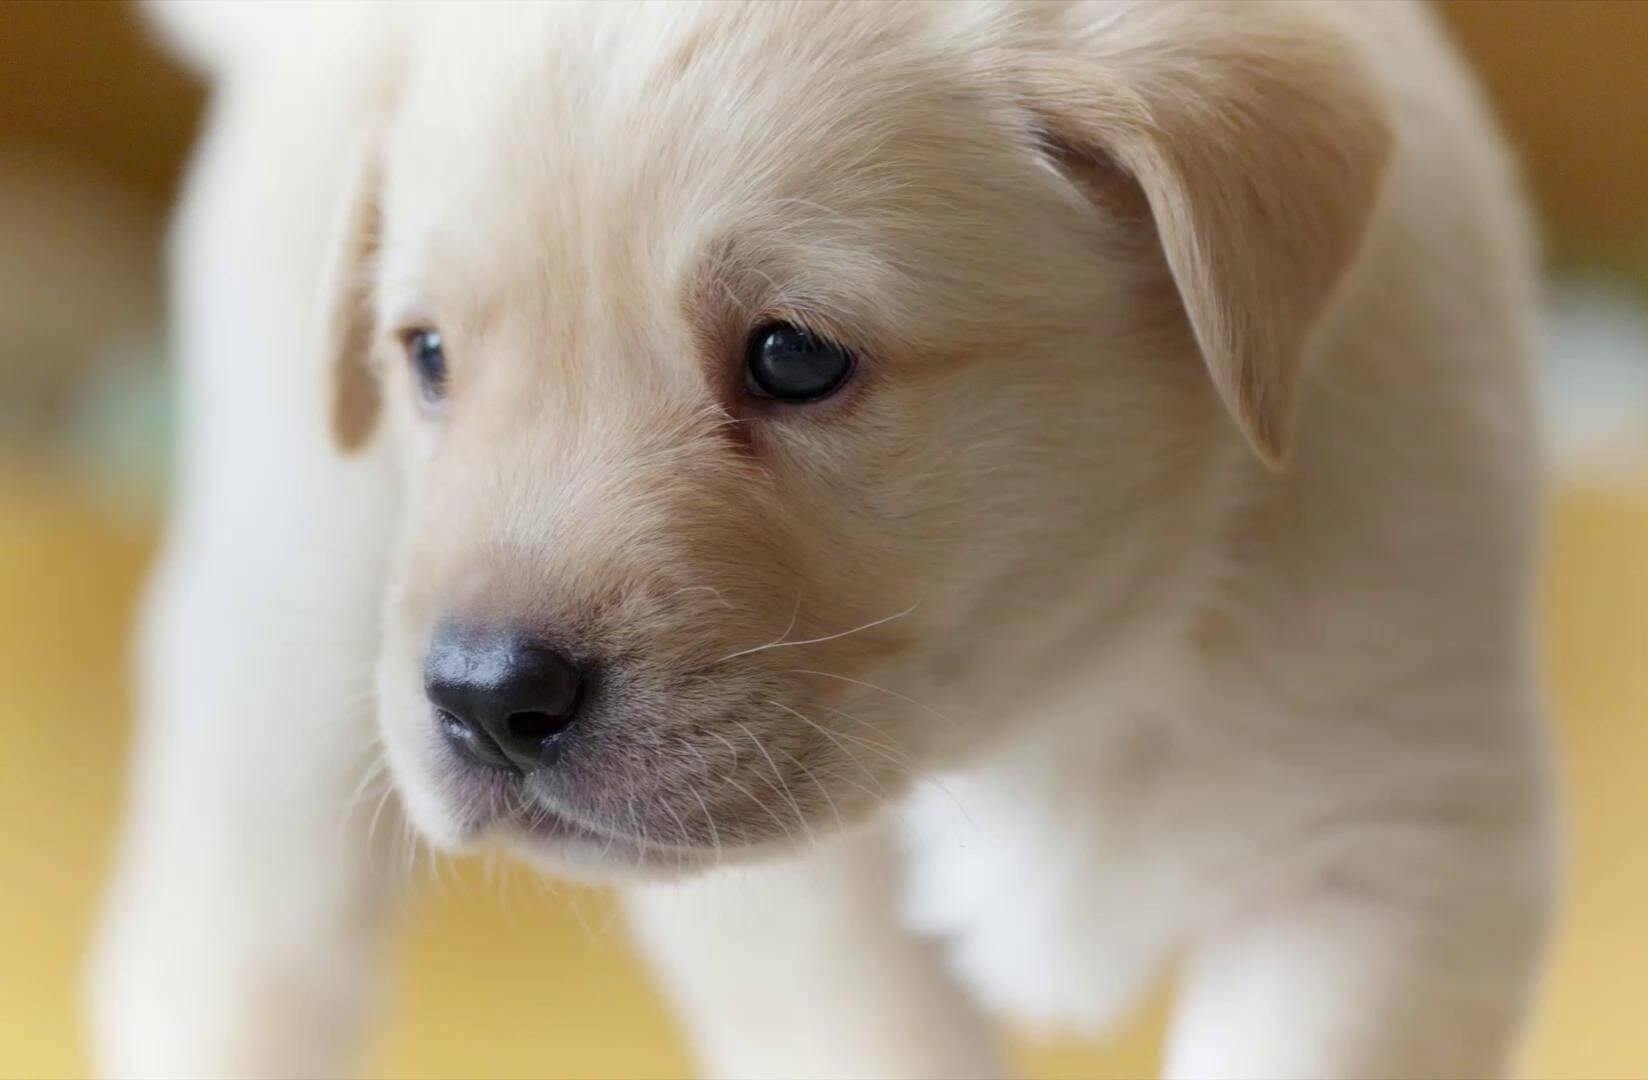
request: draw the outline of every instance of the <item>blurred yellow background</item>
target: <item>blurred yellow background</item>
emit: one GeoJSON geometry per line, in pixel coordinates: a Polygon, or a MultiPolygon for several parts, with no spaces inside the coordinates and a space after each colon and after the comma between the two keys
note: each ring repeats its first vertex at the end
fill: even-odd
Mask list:
{"type": "MultiPolygon", "coordinates": [[[[0,741],[0,1077],[81,1076],[86,1068],[77,997],[84,942],[112,837],[127,736],[125,653],[130,610],[154,539],[166,425],[154,245],[200,106],[200,91],[145,44],[127,6],[114,2],[0,3],[0,741]]],[[[1635,416],[1648,375],[1648,85],[1648,4],[1531,2],[1448,5],[1444,12],[1484,75],[1527,162],[1559,274],[1584,294],[1559,309],[1550,383],[1559,456],[1551,510],[1545,642],[1572,829],[1570,898],[1530,1047],[1530,1076],[1648,1078],[1648,842],[1638,838],[1648,818],[1648,411],[1635,416]]],[[[460,866],[408,908],[392,991],[367,1064],[372,1076],[679,1076],[683,1050],[602,895],[532,879],[524,871],[460,866]]],[[[1045,1078],[1153,1076],[1162,1002],[1130,1030],[1100,1045],[1018,1042],[1025,1071],[1045,1078]]]]}

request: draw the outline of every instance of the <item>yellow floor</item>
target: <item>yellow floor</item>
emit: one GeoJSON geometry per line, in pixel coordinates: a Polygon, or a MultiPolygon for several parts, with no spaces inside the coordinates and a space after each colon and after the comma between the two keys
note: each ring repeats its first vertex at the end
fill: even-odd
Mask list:
{"type": "MultiPolygon", "coordinates": [[[[110,837],[126,728],[122,646],[133,592],[150,546],[145,530],[121,525],[41,478],[0,469],[0,1076],[74,1076],[85,1070],[75,1002],[82,947],[110,837]]],[[[1563,748],[1573,829],[1571,901],[1531,1048],[1530,1075],[1542,1077],[1648,1077],[1648,690],[1648,485],[1568,491],[1557,501],[1548,594],[1551,689],[1563,748]]],[[[410,914],[399,957],[401,972],[369,1064],[372,1075],[415,1077],[652,1077],[682,1073],[682,1049],[599,895],[536,882],[519,870],[494,883],[470,866],[410,914]]],[[[1048,1078],[1145,1076],[1153,1073],[1161,1007],[1106,1047],[1021,1043],[1024,1070],[1048,1078]]]]}

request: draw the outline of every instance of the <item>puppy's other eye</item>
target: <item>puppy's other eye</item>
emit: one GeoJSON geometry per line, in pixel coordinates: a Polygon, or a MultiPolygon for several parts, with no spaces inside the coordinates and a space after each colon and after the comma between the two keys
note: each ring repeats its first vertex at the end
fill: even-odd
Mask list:
{"type": "Polygon", "coordinates": [[[401,339],[418,381],[421,396],[430,404],[437,404],[445,398],[447,378],[447,365],[441,333],[433,329],[421,328],[406,332],[401,339]]]}
{"type": "Polygon", "coordinates": [[[744,372],[746,387],[754,396],[794,403],[814,402],[828,397],[845,384],[856,366],[852,351],[789,323],[770,323],[757,328],[747,343],[744,372]]]}

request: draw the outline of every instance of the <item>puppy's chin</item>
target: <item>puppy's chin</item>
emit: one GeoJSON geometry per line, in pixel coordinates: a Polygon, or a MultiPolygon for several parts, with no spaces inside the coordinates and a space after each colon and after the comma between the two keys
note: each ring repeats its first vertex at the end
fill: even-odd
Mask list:
{"type": "Polygon", "coordinates": [[[588,835],[556,835],[553,830],[540,827],[531,829],[509,828],[496,833],[497,844],[514,856],[538,870],[560,878],[593,884],[614,885],[681,878],[744,856],[748,853],[655,848],[621,837],[598,839],[588,835]]]}
{"type": "Polygon", "coordinates": [[[778,855],[792,845],[783,840],[709,846],[670,845],[589,827],[551,808],[530,802],[520,792],[516,778],[464,776],[454,786],[432,782],[426,773],[404,773],[397,767],[396,784],[410,822],[424,839],[439,850],[458,855],[497,847],[540,871],[569,880],[608,885],[673,880],[720,867],[758,861],[778,855]]]}
{"type": "Polygon", "coordinates": [[[769,854],[773,845],[756,845],[727,848],[668,846],[586,826],[532,799],[524,792],[519,778],[454,767],[441,752],[428,753],[431,747],[412,747],[392,738],[386,740],[397,792],[409,822],[424,840],[444,853],[463,854],[498,846],[540,870],[564,878],[599,884],[666,880],[769,854]]]}
{"type": "Polygon", "coordinates": [[[618,884],[675,879],[716,866],[761,856],[766,848],[706,849],[661,846],[616,833],[598,832],[545,808],[528,807],[487,818],[467,817],[428,784],[415,781],[399,783],[409,818],[426,840],[443,851],[460,854],[497,846],[539,870],[562,878],[594,884],[618,884]]]}

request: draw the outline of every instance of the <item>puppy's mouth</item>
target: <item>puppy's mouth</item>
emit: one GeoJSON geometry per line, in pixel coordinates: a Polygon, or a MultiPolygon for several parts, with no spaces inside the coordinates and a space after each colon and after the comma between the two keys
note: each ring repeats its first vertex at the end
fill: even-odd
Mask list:
{"type": "Polygon", "coordinates": [[[639,799],[599,816],[577,809],[548,789],[542,778],[505,768],[467,768],[459,775],[449,775],[444,788],[447,805],[458,825],[449,838],[459,850],[495,843],[560,874],[599,878],[637,874],[655,877],[690,871],[729,857],[732,853],[719,836],[700,843],[678,812],[670,812],[671,825],[650,824],[639,799]]]}

